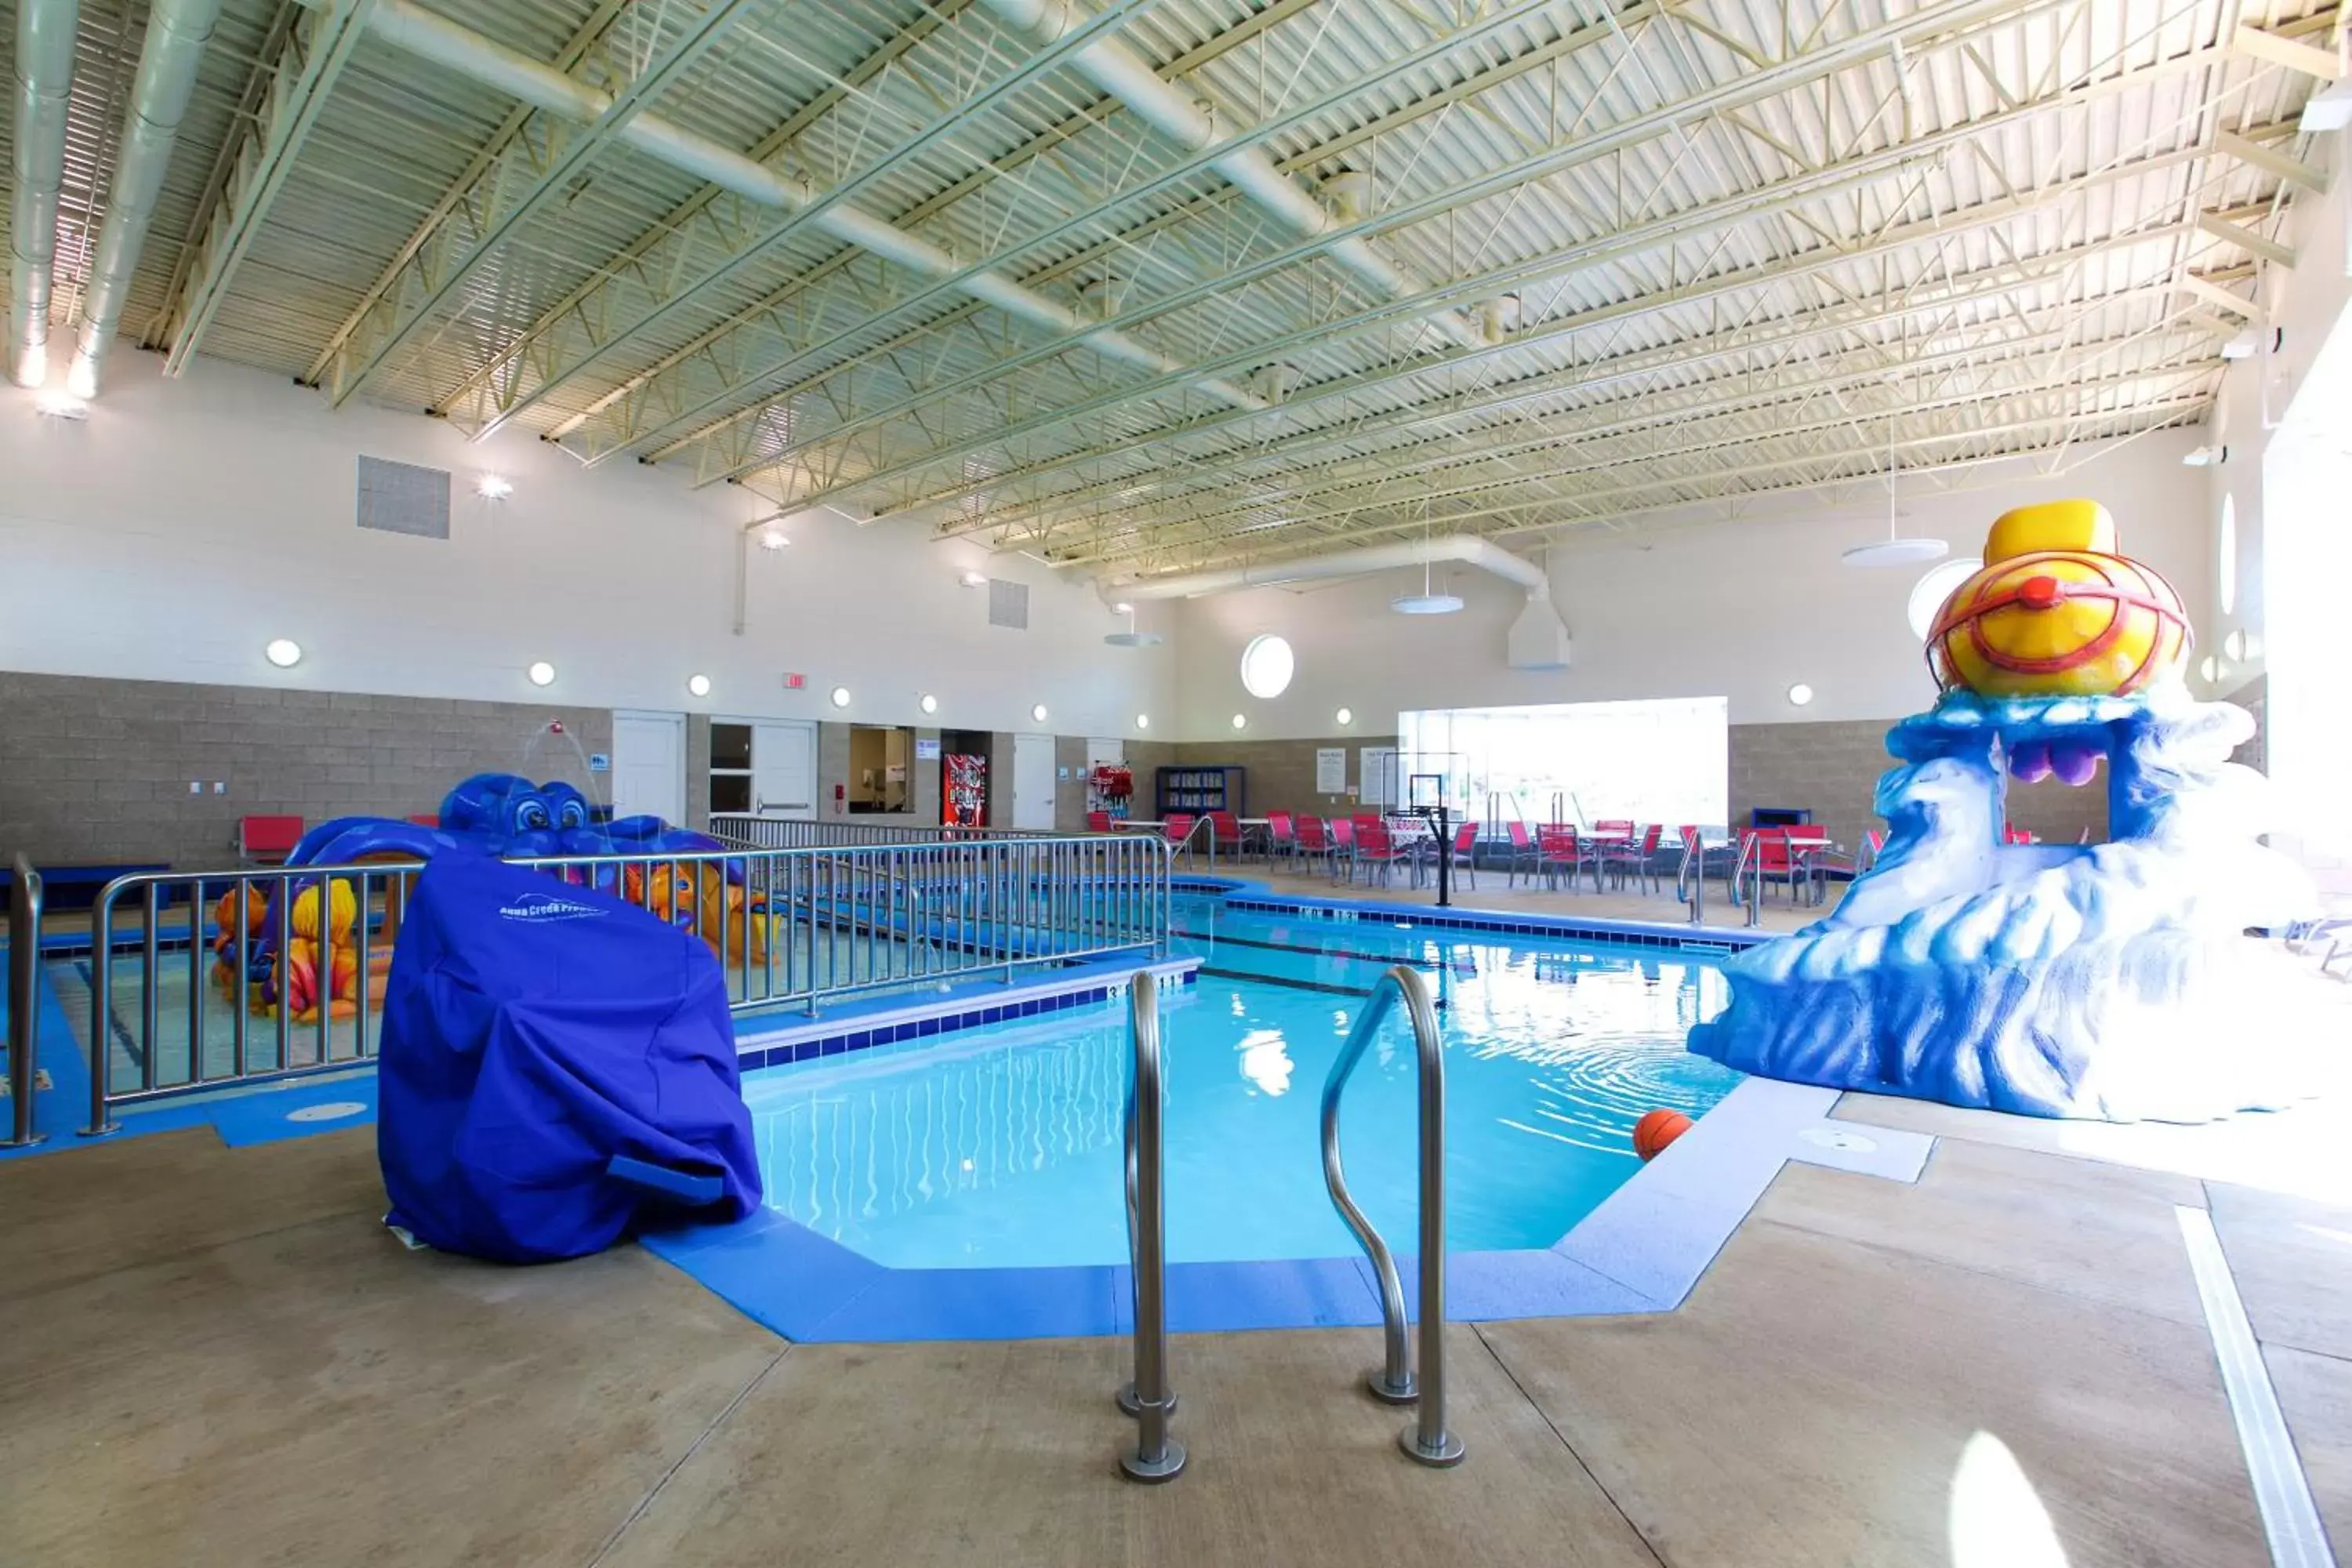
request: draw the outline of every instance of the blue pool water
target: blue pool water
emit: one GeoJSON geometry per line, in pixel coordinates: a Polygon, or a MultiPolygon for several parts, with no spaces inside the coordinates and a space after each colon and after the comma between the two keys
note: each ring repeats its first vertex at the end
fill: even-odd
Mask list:
{"type": "MultiPolygon", "coordinates": [[[[1181,949],[1205,963],[1196,985],[1164,989],[1169,1253],[1174,1262],[1343,1257],[1356,1250],[1323,1186],[1318,1130],[1322,1081],[1367,994],[1385,965],[1409,962],[1438,982],[1447,1050],[1450,1247],[1464,1251],[1549,1247],[1636,1170],[1629,1131],[1643,1111],[1664,1105],[1699,1115],[1738,1082],[1738,1075],[1682,1051],[1684,1033],[1726,1000],[1721,973],[1698,956],[1539,938],[1401,930],[1374,915],[1344,921],[1233,913],[1203,900],[1181,907],[1181,949]]],[[[1045,1267],[1126,1261],[1120,1120],[1130,1052],[1125,1003],[965,1031],[899,1054],[829,1058],[767,1069],[746,1077],[770,1207],[890,1268],[1045,1267]]],[[[1414,1211],[1412,1054],[1403,1023],[1394,1020],[1351,1081],[1341,1122],[1349,1177],[1360,1202],[1400,1251],[1410,1247],[1414,1211]]]]}

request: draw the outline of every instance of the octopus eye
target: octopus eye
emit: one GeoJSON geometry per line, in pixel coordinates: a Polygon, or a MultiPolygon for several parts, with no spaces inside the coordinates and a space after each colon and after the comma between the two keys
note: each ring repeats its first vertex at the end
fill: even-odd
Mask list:
{"type": "Polygon", "coordinates": [[[585,804],[576,799],[564,800],[560,808],[560,826],[566,829],[578,828],[585,826],[587,817],[585,804]]]}
{"type": "Polygon", "coordinates": [[[542,831],[551,827],[551,817],[544,802],[535,799],[527,799],[518,803],[516,813],[516,823],[518,831],[542,831]]]}

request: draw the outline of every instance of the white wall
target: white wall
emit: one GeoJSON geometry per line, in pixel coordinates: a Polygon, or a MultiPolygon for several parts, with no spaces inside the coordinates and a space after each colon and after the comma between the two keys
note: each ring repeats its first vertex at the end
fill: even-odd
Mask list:
{"type": "Polygon", "coordinates": [[[733,635],[736,539],[755,498],[728,486],[694,492],[684,472],[621,462],[593,471],[527,435],[471,446],[443,422],[374,407],[331,412],[320,397],[274,376],[201,359],[180,382],[161,378],[159,358],[125,352],[84,424],[36,416],[27,394],[0,392],[0,668],[43,672],[723,713],[1114,735],[1171,707],[1173,660],[1167,647],[1113,651],[1099,639],[1122,625],[1091,590],[1024,560],[930,541],[919,527],[857,526],[824,510],[785,521],[789,549],[751,554],[746,635],[733,635]],[[452,538],[444,543],[355,528],[355,457],[360,453],[454,470],[452,538]],[[989,628],[985,591],[961,587],[958,574],[972,566],[1033,584],[1028,632],[989,628]],[[307,656],[293,671],[276,671],[260,652],[277,636],[298,640],[307,656]],[[513,496],[493,504],[473,492],[484,470],[511,478],[513,496]],[[523,673],[541,658],[558,667],[558,683],[541,692],[523,673]],[[690,698],[684,683],[696,671],[713,680],[709,699],[690,698]],[[825,703],[836,683],[856,697],[845,714],[825,703]],[[785,670],[806,673],[806,691],[783,690],[785,670]],[[935,718],[916,707],[924,690],[940,696],[935,718]]]}
{"type": "MultiPolygon", "coordinates": [[[[1447,617],[1402,617],[1387,609],[1392,596],[1421,588],[1418,572],[1183,601],[1178,616],[1179,710],[1184,739],[1229,738],[1233,713],[1246,712],[1253,739],[1330,735],[1336,709],[1352,707],[1360,731],[1389,733],[1398,709],[1725,695],[1732,723],[1894,718],[1926,707],[1936,692],[1906,617],[1906,599],[1922,569],[1844,567],[1840,551],[1885,534],[1884,491],[1864,488],[1834,510],[1801,497],[1774,498],[1771,513],[1725,522],[1697,516],[1643,518],[1628,536],[1559,547],[1550,557],[1555,598],[1574,638],[1572,668],[1555,673],[1511,671],[1504,660],[1505,633],[1521,601],[1517,590],[1480,572],[1454,568],[1446,584],[1469,603],[1447,617]],[[1248,698],[1240,686],[1237,660],[1249,637],[1267,631],[1286,636],[1297,650],[1298,672],[1289,691],[1270,702],[1248,698]],[[1815,689],[1809,707],[1791,707],[1784,694],[1797,681],[1815,689]]],[[[2192,606],[2210,598],[2210,552],[2203,497],[2179,460],[2205,433],[2168,431],[2074,453],[2063,474],[2042,477],[2024,462],[1966,471],[1949,481],[1969,488],[1928,495],[1926,478],[1905,480],[1900,531],[1948,539],[1956,552],[1975,555],[1994,516],[2014,505],[2080,495],[2102,500],[2116,516],[2125,549],[2168,576],[2192,606]]]]}

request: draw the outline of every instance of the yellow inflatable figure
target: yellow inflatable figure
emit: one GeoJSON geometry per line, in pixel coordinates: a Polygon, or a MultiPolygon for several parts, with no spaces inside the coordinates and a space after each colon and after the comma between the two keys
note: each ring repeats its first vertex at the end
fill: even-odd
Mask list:
{"type": "Polygon", "coordinates": [[[357,915],[356,899],[351,883],[335,879],[328,884],[323,923],[320,887],[303,889],[289,910],[290,939],[278,966],[278,999],[299,1022],[315,1022],[322,1002],[332,1018],[354,1016],[359,979],[357,952],[352,939],[357,915]]]}
{"type": "Polygon", "coordinates": [[[719,956],[722,965],[764,965],[768,961],[772,941],[777,936],[778,918],[766,911],[764,897],[748,900],[745,887],[729,880],[721,865],[704,861],[694,868],[699,890],[697,931],[719,956]]]}
{"type": "Polygon", "coordinates": [[[2114,519],[2099,503],[2077,499],[2016,509],[1996,519],[1986,544],[1984,568],[1962,583],[1943,604],[1927,641],[1928,659],[1940,686],[1993,697],[2104,696],[2128,694],[2177,674],[2188,658],[2192,637],[2181,602],[2172,587],[2152,569],[2118,553],[2114,519]]]}

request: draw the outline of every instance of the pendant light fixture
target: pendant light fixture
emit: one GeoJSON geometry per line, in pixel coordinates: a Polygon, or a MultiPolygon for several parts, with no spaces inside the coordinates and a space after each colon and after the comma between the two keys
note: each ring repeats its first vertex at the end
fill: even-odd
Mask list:
{"type": "Polygon", "coordinates": [[[1120,602],[1113,606],[1115,612],[1125,615],[1129,620],[1127,629],[1106,635],[1103,640],[1107,645],[1123,647],[1140,647],[1156,646],[1164,640],[1160,635],[1136,629],[1134,606],[1131,603],[1120,602]]]}
{"type": "Polygon", "coordinates": [[[1411,616],[1436,616],[1456,613],[1464,607],[1464,600],[1455,595],[1434,592],[1429,550],[1431,541],[1430,523],[1426,502],[1424,502],[1424,586],[1422,594],[1402,595],[1392,599],[1391,607],[1394,613],[1411,616]]]}
{"type": "Polygon", "coordinates": [[[1916,564],[1941,559],[1948,553],[1949,546],[1943,539],[1896,536],[1896,461],[1895,416],[1891,411],[1888,417],[1888,464],[1886,473],[1888,506],[1887,538],[1847,549],[1841,557],[1847,566],[1875,567],[1916,564]]]}

